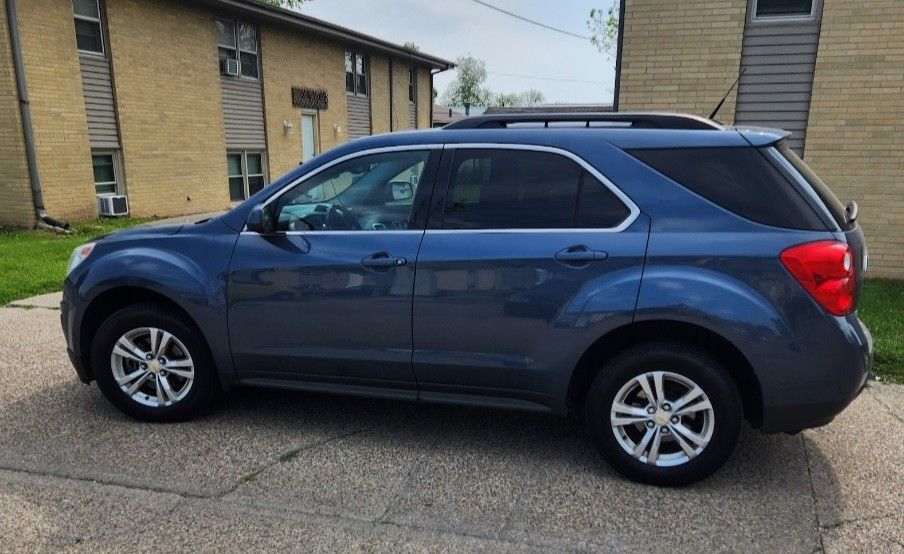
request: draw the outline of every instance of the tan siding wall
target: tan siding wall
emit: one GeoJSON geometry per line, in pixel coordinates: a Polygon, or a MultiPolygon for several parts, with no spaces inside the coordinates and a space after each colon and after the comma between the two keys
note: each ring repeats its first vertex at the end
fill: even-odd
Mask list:
{"type": "Polygon", "coordinates": [[[267,128],[268,154],[270,178],[274,179],[297,166],[301,158],[301,144],[299,134],[300,110],[292,106],[291,87],[296,86],[327,90],[329,105],[328,110],[321,110],[319,116],[319,131],[321,152],[347,140],[347,103],[345,90],[344,49],[341,45],[286,29],[263,25],[261,31],[265,108],[265,120],[267,128]],[[283,130],[283,120],[291,121],[294,127],[291,134],[286,135],[283,130]]]}
{"type": "Polygon", "coordinates": [[[219,71],[215,45],[213,16],[210,12],[172,0],[112,0],[107,2],[112,59],[121,129],[126,184],[132,213],[137,216],[166,216],[217,210],[229,207],[219,71]]]}
{"type": "MultiPolygon", "coordinates": [[[[687,0],[679,2],[662,2],[658,0],[627,0],[626,6],[619,103],[620,111],[668,110],[707,116],[712,110],[738,75],[747,0],[687,0]]],[[[735,95],[733,91],[719,112],[718,120],[730,124],[734,118],[735,95]]]]}
{"type": "Polygon", "coordinates": [[[870,274],[904,278],[904,130],[904,15],[904,3],[899,0],[875,0],[870,2],[825,2],[805,148],[805,160],[817,171],[843,202],[853,199],[861,206],[859,219],[866,235],[870,256],[870,274]]]}
{"type": "MultiPolygon", "coordinates": [[[[87,122],[75,36],[71,2],[67,0],[30,0],[17,3],[22,46],[36,146],[38,166],[46,208],[49,213],[58,218],[76,220],[97,216],[87,122]]],[[[8,33],[0,39],[8,42],[8,33]]]]}
{"type": "Polygon", "coordinates": [[[389,112],[389,59],[383,56],[374,55],[370,57],[370,86],[372,134],[386,133],[390,131],[389,112]]]}
{"type": "Polygon", "coordinates": [[[0,129],[3,129],[3,140],[0,140],[0,226],[28,227],[35,223],[34,210],[30,194],[30,185],[17,94],[15,76],[10,47],[5,8],[5,3],[0,3],[0,129]]]}
{"type": "Polygon", "coordinates": [[[430,70],[426,68],[419,68],[417,74],[417,128],[424,129],[430,128],[431,124],[430,120],[432,107],[432,102],[430,86],[430,70]]]}

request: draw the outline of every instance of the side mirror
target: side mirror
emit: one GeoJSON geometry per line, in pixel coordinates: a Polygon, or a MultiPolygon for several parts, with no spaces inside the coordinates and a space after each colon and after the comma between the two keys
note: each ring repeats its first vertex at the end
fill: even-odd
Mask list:
{"type": "Polygon", "coordinates": [[[255,232],[261,234],[268,234],[273,232],[273,223],[268,211],[260,203],[252,208],[248,215],[246,222],[246,229],[251,232],[255,232]]]}
{"type": "Polygon", "coordinates": [[[389,190],[387,196],[390,201],[405,201],[414,197],[414,189],[411,183],[402,181],[393,181],[388,184],[389,190]]]}

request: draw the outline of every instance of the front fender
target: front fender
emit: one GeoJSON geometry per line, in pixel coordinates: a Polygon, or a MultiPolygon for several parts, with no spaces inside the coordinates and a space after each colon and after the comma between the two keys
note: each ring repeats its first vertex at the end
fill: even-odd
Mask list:
{"type": "MultiPolygon", "coordinates": [[[[228,344],[225,273],[234,241],[229,235],[215,236],[178,236],[139,240],[134,244],[123,244],[124,241],[98,242],[90,259],[69,276],[64,290],[74,329],[80,329],[82,321],[93,302],[106,293],[124,287],[143,289],[161,295],[176,304],[190,316],[206,340],[217,368],[228,376],[235,374],[228,344]]],[[[88,346],[77,344],[80,332],[72,332],[69,338],[76,352],[88,346]]]]}

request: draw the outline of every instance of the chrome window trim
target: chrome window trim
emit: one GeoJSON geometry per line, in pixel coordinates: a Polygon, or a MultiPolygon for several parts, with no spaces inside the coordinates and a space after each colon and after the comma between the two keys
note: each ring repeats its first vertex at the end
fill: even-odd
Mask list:
{"type": "MultiPolygon", "coordinates": [[[[454,149],[498,149],[546,152],[564,156],[574,161],[597,179],[622,201],[629,210],[628,216],[616,227],[602,228],[544,228],[522,229],[518,228],[480,229],[427,229],[432,233],[582,233],[618,233],[631,226],[640,215],[640,208],[611,181],[585,160],[572,152],[555,147],[517,143],[438,143],[436,144],[422,144],[381,147],[357,151],[340,157],[300,177],[281,188],[260,205],[264,208],[279,199],[282,195],[303,182],[334,166],[349,160],[370,155],[404,151],[454,149]]],[[[285,231],[279,233],[290,235],[321,234],[327,233],[340,234],[364,233],[371,234],[375,231],[361,230],[343,231],[285,231]]],[[[426,230],[381,230],[380,233],[424,233],[426,230]]],[[[242,234],[259,234],[247,230],[243,227],[242,234]]]]}
{"type": "Polygon", "coordinates": [[[830,222],[833,227],[830,231],[837,232],[842,232],[834,217],[825,205],[823,201],[809,182],[774,146],[770,146],[764,150],[769,158],[777,163],[795,179],[797,185],[820,210],[824,221],[830,222]]]}

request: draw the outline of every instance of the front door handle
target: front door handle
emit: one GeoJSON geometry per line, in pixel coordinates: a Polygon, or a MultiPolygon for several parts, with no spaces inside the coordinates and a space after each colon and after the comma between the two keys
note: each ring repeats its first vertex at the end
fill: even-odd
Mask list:
{"type": "Polygon", "coordinates": [[[377,252],[361,260],[361,265],[365,267],[374,269],[396,267],[400,267],[407,264],[406,258],[402,257],[394,257],[386,252],[377,252]]]}
{"type": "Polygon", "coordinates": [[[608,255],[605,251],[591,250],[583,245],[575,245],[557,252],[554,257],[558,261],[569,265],[586,264],[595,261],[599,261],[607,259],[608,255]]]}

